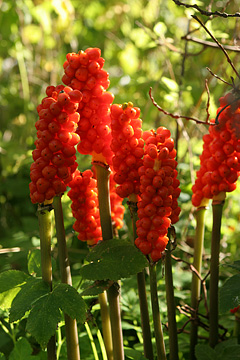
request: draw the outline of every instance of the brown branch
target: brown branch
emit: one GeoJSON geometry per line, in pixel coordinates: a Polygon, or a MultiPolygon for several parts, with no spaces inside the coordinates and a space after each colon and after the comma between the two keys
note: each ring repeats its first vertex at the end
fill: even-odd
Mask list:
{"type": "Polygon", "coordinates": [[[223,52],[228,62],[239,79],[240,79],[240,76],[231,60],[228,55],[227,51],[224,48],[219,42],[207,28],[197,16],[193,15],[192,16],[205,30],[216,43],[223,52]]]}
{"type": "MultiPolygon", "coordinates": [[[[196,37],[192,37],[187,34],[187,35],[182,36],[181,39],[188,41],[191,41],[204,46],[207,47],[212,47],[218,49],[220,49],[219,48],[218,44],[214,43],[210,41],[203,40],[196,37]]],[[[240,52],[240,46],[222,45],[224,49],[229,51],[240,52]]]]}
{"type": "Polygon", "coordinates": [[[173,114],[169,112],[168,112],[160,107],[156,102],[153,97],[151,91],[152,93],[152,87],[150,87],[149,94],[151,100],[153,104],[158,110],[162,112],[166,115],[170,116],[175,119],[180,119],[180,118],[188,120],[192,120],[199,124],[211,125],[210,124],[210,122],[208,122],[208,118],[206,121],[203,121],[199,119],[192,117],[185,116],[183,115],[173,114]]]}
{"type": "Polygon", "coordinates": [[[206,68],[210,73],[210,74],[219,80],[232,87],[234,86],[230,83],[226,81],[217,75],[212,72],[210,68],[206,67],[206,68]]]}
{"type": "Polygon", "coordinates": [[[229,14],[225,12],[213,11],[208,11],[201,9],[197,4],[189,5],[191,4],[186,4],[182,2],[177,0],[173,0],[176,5],[183,6],[187,8],[193,8],[199,11],[202,15],[209,16],[217,16],[225,18],[232,17],[240,17],[240,12],[237,12],[233,14],[229,14]]]}

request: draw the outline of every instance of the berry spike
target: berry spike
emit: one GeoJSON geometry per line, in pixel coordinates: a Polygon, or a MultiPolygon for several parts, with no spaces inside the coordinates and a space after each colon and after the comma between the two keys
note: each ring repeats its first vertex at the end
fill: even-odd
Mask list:
{"type": "Polygon", "coordinates": [[[111,124],[112,134],[111,149],[114,154],[112,161],[113,161],[113,168],[115,172],[114,177],[115,182],[119,185],[116,190],[118,195],[123,198],[131,196],[131,194],[135,194],[135,197],[139,192],[139,178],[138,169],[142,164],[142,157],[144,153],[143,146],[144,146],[144,142],[142,138],[142,121],[139,117],[140,113],[140,109],[132,106],[134,104],[130,103],[118,104],[113,104],[111,107],[111,124]]]}
{"type": "Polygon", "coordinates": [[[217,123],[213,118],[210,123],[213,124],[209,126],[209,132],[203,136],[203,151],[200,157],[200,166],[195,183],[192,188],[193,193],[192,198],[192,204],[197,207],[206,199],[213,199],[213,197],[225,197],[225,192],[232,192],[236,187],[236,183],[240,173],[240,117],[239,113],[240,107],[240,99],[234,99],[234,93],[229,93],[220,99],[220,106],[217,111],[217,123]]]}
{"type": "Polygon", "coordinates": [[[80,117],[77,110],[82,98],[81,92],[62,85],[55,86],[48,86],[46,90],[47,97],[45,97],[37,108],[39,119],[35,125],[37,132],[37,139],[35,142],[36,148],[33,152],[32,156],[34,161],[30,169],[30,174],[31,182],[29,186],[30,190],[30,195],[32,203],[42,203],[47,200],[51,200],[56,195],[63,193],[66,189],[68,183],[72,178],[72,174],[75,170],[77,166],[75,153],[76,153],[75,145],[80,141],[80,136],[75,133],[78,123],[80,117]]]}
{"type": "Polygon", "coordinates": [[[179,182],[177,178],[177,169],[176,171],[177,162],[174,158],[176,153],[170,131],[164,127],[159,127],[156,132],[152,130],[143,133],[143,138],[145,141],[143,164],[138,170],[140,178],[140,196],[141,200],[138,202],[138,206],[137,237],[135,241],[136,246],[140,249],[143,254],[149,255],[154,262],[158,261],[161,257],[169,240],[167,236],[169,226],[178,221],[180,210],[177,199],[180,193],[179,182]]]}
{"type": "Polygon", "coordinates": [[[112,152],[110,148],[111,137],[110,124],[110,106],[114,99],[114,95],[106,89],[110,86],[109,75],[103,68],[104,60],[101,56],[101,50],[97,48],[89,48],[84,51],[80,51],[77,53],[68,53],[64,65],[64,74],[62,79],[63,83],[70,86],[74,89],[81,91],[83,96],[82,101],[79,105],[78,109],[81,119],[78,125],[77,133],[82,138],[77,148],[81,154],[89,154],[93,155],[93,160],[100,161],[111,165],[112,157],[112,152]]]}

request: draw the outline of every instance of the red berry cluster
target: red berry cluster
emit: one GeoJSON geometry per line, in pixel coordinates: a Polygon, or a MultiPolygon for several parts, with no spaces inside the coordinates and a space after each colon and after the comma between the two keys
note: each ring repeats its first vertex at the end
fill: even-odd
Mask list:
{"type": "Polygon", "coordinates": [[[133,107],[133,104],[129,102],[122,105],[118,104],[113,104],[111,107],[111,121],[112,137],[111,148],[114,154],[112,160],[113,164],[113,168],[115,172],[114,177],[115,182],[119,185],[116,190],[118,195],[123,198],[127,197],[132,194],[139,194],[139,178],[138,169],[142,164],[142,159],[144,152],[144,141],[142,138],[142,121],[139,117],[140,113],[140,109],[136,107],[133,107]]]}
{"type": "Polygon", "coordinates": [[[82,173],[76,169],[72,180],[69,184],[70,188],[71,188],[68,194],[69,197],[72,201],[71,207],[73,216],[76,220],[73,226],[74,230],[78,233],[78,239],[82,241],[87,241],[88,245],[93,245],[102,239],[102,232],[100,222],[100,217],[98,205],[98,201],[97,180],[93,178],[93,172],[90,170],[86,170],[82,173]]]}
{"type": "Polygon", "coordinates": [[[75,145],[80,141],[79,135],[75,133],[80,116],[77,109],[82,97],[81,91],[60,85],[56,87],[50,85],[46,90],[47,95],[37,107],[39,118],[35,125],[37,132],[37,139],[35,142],[36,149],[33,151],[32,156],[34,161],[30,169],[30,173],[31,183],[29,184],[31,201],[34,203],[42,203],[46,200],[50,200],[55,196],[64,192],[68,183],[72,178],[72,174],[75,170],[77,166],[75,153],[76,153],[75,145]]]}
{"type": "Polygon", "coordinates": [[[119,229],[123,227],[123,221],[125,208],[122,204],[123,199],[117,194],[116,189],[116,184],[113,178],[114,176],[113,172],[111,172],[110,177],[110,197],[111,211],[111,215],[113,224],[113,228],[118,230],[119,229]]]}
{"type": "Polygon", "coordinates": [[[82,154],[91,154],[94,152],[98,154],[102,153],[109,165],[111,162],[112,154],[110,148],[111,135],[110,128],[110,107],[115,95],[105,90],[110,86],[109,75],[103,68],[104,62],[105,61],[101,56],[101,50],[97,48],[89,48],[84,51],[80,51],[79,53],[69,53],[66,57],[67,59],[63,65],[65,73],[62,78],[63,83],[81,91],[83,96],[82,101],[79,105],[78,110],[81,116],[77,132],[81,136],[81,141],[78,146],[78,151],[82,154]]]}
{"type": "Polygon", "coordinates": [[[219,124],[215,124],[215,119],[210,121],[213,123],[209,127],[209,133],[203,136],[203,151],[200,157],[200,168],[197,172],[197,178],[192,188],[193,193],[192,200],[192,204],[197,207],[199,206],[204,198],[210,199],[222,192],[230,192],[236,189],[236,184],[240,171],[240,102],[236,102],[231,106],[224,108],[232,98],[232,94],[230,93],[220,99],[220,106],[217,111],[219,124]]]}
{"type": "Polygon", "coordinates": [[[167,236],[168,229],[171,223],[177,222],[180,211],[177,200],[180,194],[179,181],[177,177],[178,172],[176,171],[177,161],[175,160],[176,152],[174,148],[174,142],[168,129],[164,127],[159,127],[156,132],[152,131],[148,131],[144,132],[143,137],[145,141],[143,164],[138,170],[140,177],[140,196],[141,200],[138,203],[138,210],[137,233],[138,237],[135,241],[136,246],[140,249],[143,254],[150,255],[154,262],[159,260],[169,240],[167,236]]]}
{"type": "Polygon", "coordinates": [[[239,310],[240,306],[239,304],[238,306],[233,308],[234,309],[230,309],[230,311],[233,315],[234,314],[239,310]]]}

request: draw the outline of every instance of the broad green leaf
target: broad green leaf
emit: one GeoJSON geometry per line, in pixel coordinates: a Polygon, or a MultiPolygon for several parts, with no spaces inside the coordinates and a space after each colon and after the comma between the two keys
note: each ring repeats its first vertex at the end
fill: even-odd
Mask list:
{"type": "Polygon", "coordinates": [[[14,299],[12,303],[11,309],[10,312],[10,322],[16,321],[21,319],[25,314],[27,311],[31,310],[31,309],[36,301],[41,297],[48,294],[50,291],[49,285],[41,280],[36,278],[32,278],[24,285],[23,285],[21,289],[14,299]]]}
{"type": "Polygon", "coordinates": [[[124,347],[124,351],[126,358],[126,359],[141,360],[146,360],[146,359],[142,354],[141,352],[133,349],[124,347]]]}
{"type": "MultiPolygon", "coordinates": [[[[41,250],[37,249],[36,250],[30,251],[28,255],[28,270],[29,274],[38,277],[42,277],[41,266],[41,250]]],[[[57,267],[56,261],[52,256],[52,273],[53,271],[53,274],[57,267]]]]}
{"type": "Polygon", "coordinates": [[[59,284],[53,289],[52,296],[54,304],[60,308],[61,310],[72,318],[77,320],[82,323],[86,320],[86,305],[84,301],[77,291],[77,290],[72,287],[72,286],[65,284],[59,284]]]}
{"type": "Polygon", "coordinates": [[[0,293],[5,292],[18,286],[20,286],[24,284],[29,277],[30,276],[21,271],[15,270],[7,270],[9,271],[5,271],[0,274],[0,293]]]}
{"type": "Polygon", "coordinates": [[[14,347],[14,348],[10,354],[9,359],[10,360],[33,360],[36,358],[30,354],[32,354],[32,349],[29,343],[26,338],[19,338],[14,347]]]}
{"type": "Polygon", "coordinates": [[[219,294],[219,307],[220,313],[223,313],[239,305],[240,303],[240,274],[237,274],[228,279],[223,285],[220,289],[219,294]]]}
{"type": "Polygon", "coordinates": [[[229,346],[225,348],[220,357],[217,358],[220,360],[239,360],[240,358],[240,345],[232,345],[234,346],[229,346]]]}
{"type": "Polygon", "coordinates": [[[86,288],[86,289],[81,292],[81,296],[94,296],[98,295],[102,293],[109,288],[110,284],[110,282],[108,281],[95,281],[94,283],[90,283],[92,284],[86,288]]]}
{"type": "Polygon", "coordinates": [[[40,277],[42,276],[41,269],[41,251],[37,249],[36,250],[30,251],[28,255],[28,271],[30,275],[34,275],[38,277],[40,277]]]}
{"type": "Polygon", "coordinates": [[[101,242],[100,244],[96,246],[88,256],[88,260],[91,262],[81,268],[80,273],[84,278],[91,280],[118,280],[122,278],[126,278],[131,276],[141,271],[145,267],[149,265],[144,255],[133,245],[128,241],[114,239],[101,242]]]}
{"type": "Polygon", "coordinates": [[[0,360],[6,360],[6,358],[4,354],[2,353],[0,353],[0,360]]]}
{"type": "Polygon", "coordinates": [[[214,349],[213,349],[208,345],[202,344],[198,344],[195,349],[195,355],[197,360],[216,360],[217,356],[217,355],[214,349]]]}
{"type": "Polygon", "coordinates": [[[16,287],[0,294],[0,307],[2,310],[6,310],[10,308],[13,300],[17,294],[19,292],[21,288],[20,287],[16,287]]]}
{"type": "Polygon", "coordinates": [[[47,344],[50,339],[55,333],[58,323],[61,319],[61,314],[59,308],[57,303],[56,305],[56,297],[50,292],[48,295],[41,298],[36,302],[28,317],[26,329],[36,340],[42,347],[46,347],[47,344]]]}

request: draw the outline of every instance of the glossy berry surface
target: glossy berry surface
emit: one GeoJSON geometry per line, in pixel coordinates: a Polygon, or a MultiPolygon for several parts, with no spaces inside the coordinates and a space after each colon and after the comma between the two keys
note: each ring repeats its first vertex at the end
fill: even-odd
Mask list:
{"type": "Polygon", "coordinates": [[[107,90],[110,84],[109,75],[103,68],[105,60],[101,56],[101,50],[98,48],[89,48],[84,51],[80,51],[77,53],[68,53],[64,65],[64,74],[62,78],[63,83],[71,87],[75,90],[80,90],[82,94],[82,100],[78,108],[81,119],[78,125],[77,132],[80,136],[81,140],[77,148],[81,154],[102,154],[108,164],[111,165],[112,153],[110,146],[111,139],[110,124],[110,107],[115,96],[107,90]]]}
{"type": "Polygon", "coordinates": [[[222,192],[231,192],[236,188],[236,184],[240,171],[240,126],[239,117],[240,105],[239,101],[225,108],[224,107],[228,104],[229,94],[233,95],[230,92],[220,99],[220,106],[217,111],[218,117],[218,124],[215,123],[215,119],[211,120],[212,125],[209,126],[209,132],[203,136],[203,150],[200,159],[200,166],[195,183],[192,188],[193,193],[192,198],[192,202],[194,206],[198,207],[204,198],[210,199],[222,192]]]}
{"type": "Polygon", "coordinates": [[[29,186],[30,190],[30,195],[32,203],[42,203],[46,200],[51,200],[55,195],[59,195],[65,191],[68,183],[72,180],[72,175],[77,166],[75,153],[76,153],[75,146],[80,142],[80,136],[75,133],[80,117],[77,111],[79,103],[82,98],[81,92],[62,85],[47,87],[46,91],[47,97],[45,97],[37,108],[39,118],[35,125],[37,132],[37,139],[35,142],[36,148],[32,154],[34,162],[31,166],[31,170],[30,174],[31,182],[29,186]]]}
{"type": "Polygon", "coordinates": [[[143,163],[141,167],[139,167],[138,171],[140,178],[140,200],[138,204],[137,238],[135,241],[136,246],[146,255],[149,255],[154,262],[158,261],[161,257],[162,253],[165,249],[168,242],[167,234],[169,226],[177,222],[179,218],[180,209],[178,205],[178,198],[180,194],[179,181],[177,178],[178,173],[176,169],[177,163],[175,159],[176,153],[170,131],[164,127],[159,127],[156,132],[152,130],[143,133],[143,138],[145,141],[143,163]]]}

